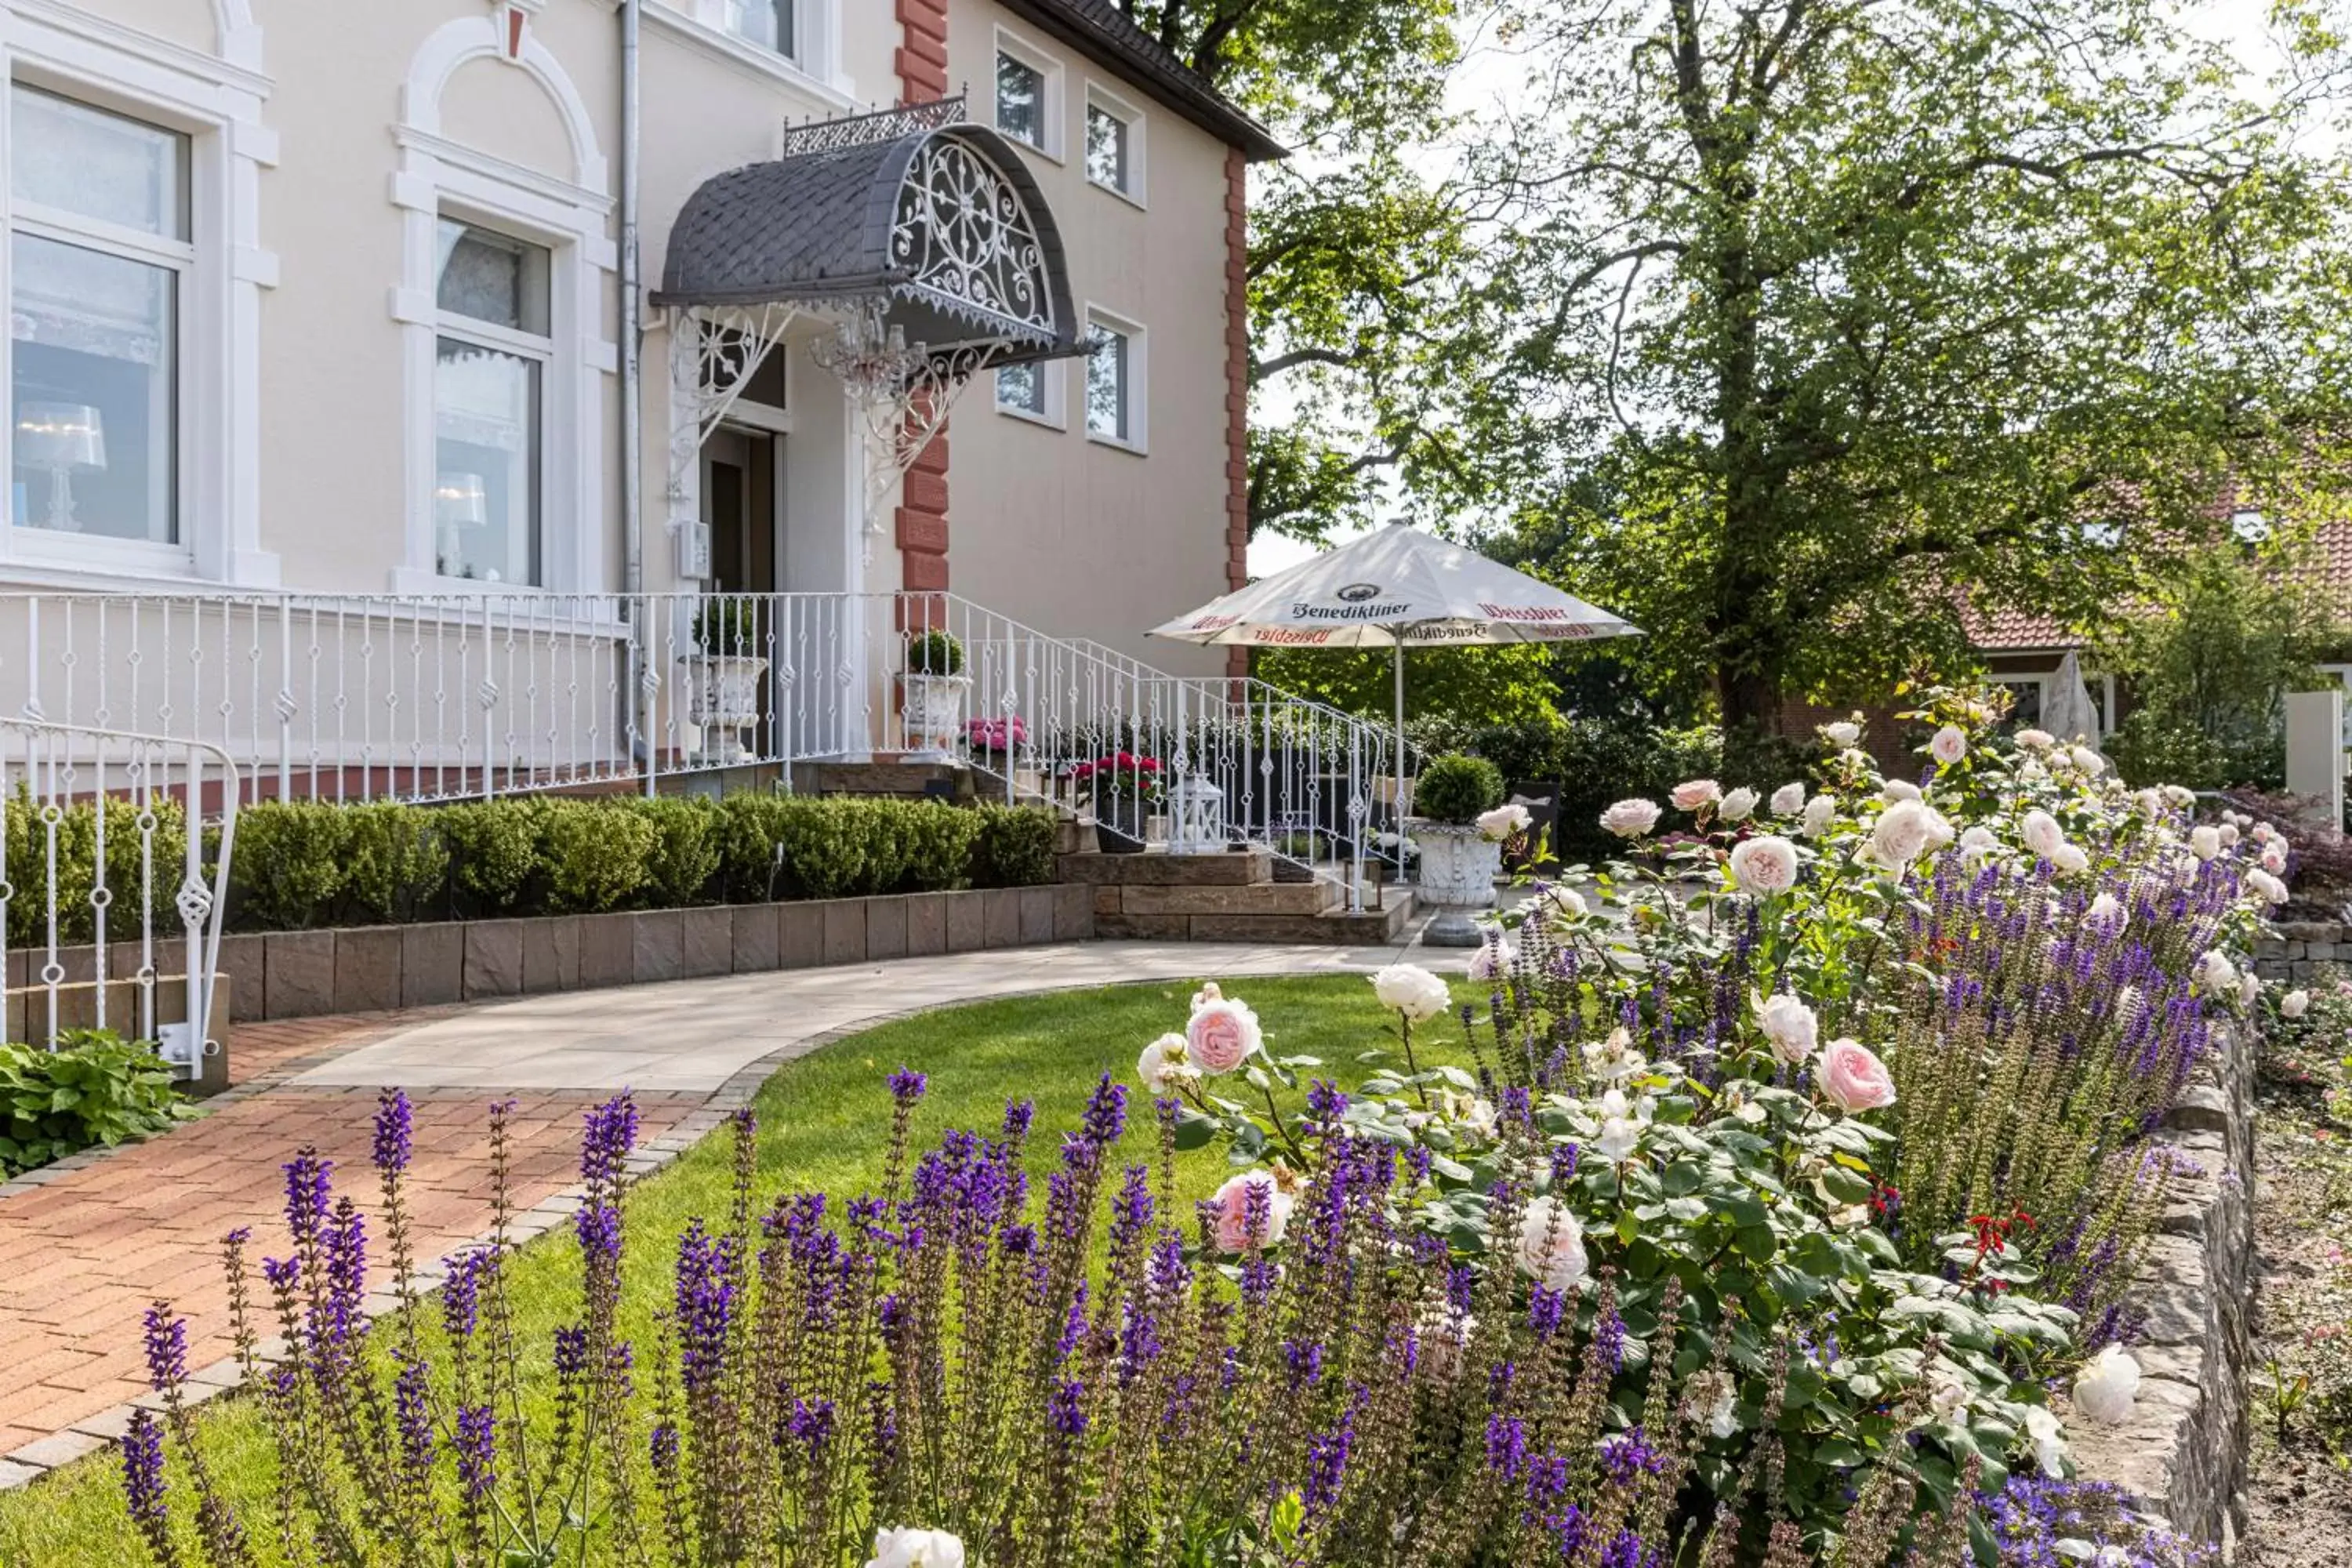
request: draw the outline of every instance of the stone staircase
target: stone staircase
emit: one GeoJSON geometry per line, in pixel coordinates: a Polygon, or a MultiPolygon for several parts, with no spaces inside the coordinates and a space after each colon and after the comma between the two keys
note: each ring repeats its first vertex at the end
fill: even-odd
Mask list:
{"type": "Polygon", "coordinates": [[[1060,879],[1093,887],[1097,936],[1107,939],[1381,945],[1401,940],[1413,911],[1412,890],[1392,885],[1367,889],[1364,911],[1349,912],[1343,889],[1328,881],[1276,879],[1275,857],[1262,848],[1238,849],[1224,854],[1177,855],[1156,851],[1115,855],[1084,847],[1060,857],[1060,879]]]}

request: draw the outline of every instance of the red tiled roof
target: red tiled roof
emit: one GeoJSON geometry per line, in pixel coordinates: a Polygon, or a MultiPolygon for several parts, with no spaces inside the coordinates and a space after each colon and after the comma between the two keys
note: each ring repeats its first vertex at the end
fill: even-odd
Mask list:
{"type": "MultiPolygon", "coordinates": [[[[2088,637],[2053,616],[2013,607],[1983,607],[1963,598],[1958,608],[1971,646],[1982,652],[2005,652],[2083,647],[2088,637]]],[[[2321,588],[2339,616],[2352,621],[2352,519],[2323,522],[2315,528],[2308,552],[2297,568],[2297,576],[2321,588]]]]}

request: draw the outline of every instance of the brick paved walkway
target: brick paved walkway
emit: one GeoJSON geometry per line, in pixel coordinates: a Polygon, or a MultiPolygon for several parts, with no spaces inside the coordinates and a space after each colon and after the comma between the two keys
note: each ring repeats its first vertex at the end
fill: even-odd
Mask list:
{"type": "MultiPolygon", "coordinates": [[[[230,1353],[219,1239],[237,1225],[253,1227],[249,1258],[286,1252],[280,1163],[305,1143],[329,1157],[381,1237],[369,1148],[378,1086],[401,1084],[419,1104],[409,1192],[419,1262],[435,1260],[488,1229],[488,1102],[513,1097],[511,1184],[519,1209],[540,1204],[573,1184],[580,1113],[623,1085],[634,1086],[651,1161],[665,1157],[747,1097],[775,1063],[843,1033],[926,1006],[1073,986],[1210,974],[1347,973],[1393,960],[1389,950],[1089,943],[1024,950],[1016,964],[982,953],[535,997],[482,1006],[239,1026],[231,1048],[232,1088],[198,1120],[141,1145],[71,1159],[0,1188],[0,1488],[19,1484],[89,1451],[121,1427],[122,1404],[146,1393],[139,1321],[150,1300],[165,1296],[190,1320],[189,1367],[201,1369],[230,1353]]],[[[1428,955],[1458,965],[1465,954],[1428,955]]]]}

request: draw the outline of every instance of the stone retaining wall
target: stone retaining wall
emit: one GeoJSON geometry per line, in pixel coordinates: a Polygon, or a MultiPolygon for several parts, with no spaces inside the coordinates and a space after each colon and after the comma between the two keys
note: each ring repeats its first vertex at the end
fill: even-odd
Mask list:
{"type": "Polygon", "coordinates": [[[2233,1033],[2168,1117],[2155,1140],[2193,1158],[2200,1172],[2180,1181],[2132,1297],[2147,1315],[2144,1332],[2130,1348],[2145,1374],[2132,1418],[2119,1426],[2100,1426],[2077,1415],[2066,1420],[2066,1433],[2076,1464],[2085,1478],[2118,1482],[2163,1512],[2174,1529],[2197,1540],[2231,1544],[2240,1522],[2247,1446],[2252,1353],[2250,1323],[2254,1277],[2252,1225],[2255,1040],[2233,1033]]]}
{"type": "Polygon", "coordinates": [[[2352,972],[2352,930],[2336,921],[2277,922],[2273,935],[2257,941],[2255,947],[2255,971],[2266,980],[2300,984],[2313,980],[2324,967],[2339,966],[2352,972]]]}
{"type": "MultiPolygon", "coordinates": [[[[230,935],[222,938],[218,969],[226,978],[231,1020],[257,1021],[394,1009],[633,984],[847,963],[1093,938],[1093,889],[1060,883],[1043,887],[909,894],[868,898],[230,935]]],[[[11,995],[35,986],[47,954],[19,950],[7,953],[11,995]]],[[[86,946],[59,953],[68,984],[90,982],[98,955],[86,946]]],[[[118,978],[137,971],[137,943],[110,943],[106,965],[118,978]]]]}

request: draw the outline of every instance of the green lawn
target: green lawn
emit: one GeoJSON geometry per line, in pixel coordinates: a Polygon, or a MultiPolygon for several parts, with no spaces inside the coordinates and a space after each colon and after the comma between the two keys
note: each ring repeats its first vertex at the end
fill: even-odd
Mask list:
{"type": "MultiPolygon", "coordinates": [[[[1101,1072],[1129,1085],[1145,1116],[1131,1119],[1126,1151],[1134,1162],[1152,1157],[1147,1105],[1132,1078],[1138,1052],[1159,1034],[1182,1026],[1193,984],[1163,983],[980,1004],[901,1021],[835,1043],[776,1072],[758,1095],[761,1202],[782,1191],[823,1189],[843,1197],[871,1187],[880,1177],[890,1116],[883,1078],[903,1063],[929,1074],[929,1089],[914,1121],[918,1150],[950,1127],[994,1128],[1008,1098],[1034,1099],[1038,1107],[1030,1163],[1042,1174],[1101,1072]]],[[[146,1559],[121,1504],[111,1453],[89,1459],[29,1488],[0,1495],[0,1564],[18,1568],[90,1564],[127,1568],[146,1559]]],[[[694,1216],[724,1222],[731,1178],[730,1138],[721,1132],[638,1187],[631,1195],[629,1289],[624,1331],[647,1343],[651,1311],[667,1295],[674,1237],[694,1216]]],[[[1362,976],[1236,981],[1228,990],[1256,1008],[1273,1054],[1321,1056],[1343,1084],[1362,1076],[1358,1056],[1384,1043],[1385,1015],[1362,976]]],[[[263,1505],[272,1468],[257,1405],[232,1396],[204,1412],[206,1450],[270,1563],[263,1505]]],[[[542,1359],[549,1331],[576,1316],[577,1263],[567,1228],[524,1250],[514,1275],[519,1321],[533,1359],[542,1359]]],[[[1206,1195],[1229,1170],[1221,1152],[1208,1149],[1180,1157],[1185,1200],[1206,1195]]],[[[1420,1051],[1424,1063],[1459,1059],[1458,1029],[1437,1029],[1453,1045],[1420,1051]]],[[[276,1162],[284,1151],[256,1150],[255,1156],[276,1162]]],[[[186,1503],[184,1476],[172,1495],[186,1503]]]]}

